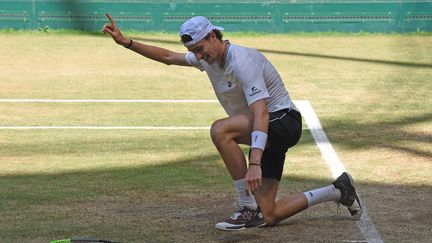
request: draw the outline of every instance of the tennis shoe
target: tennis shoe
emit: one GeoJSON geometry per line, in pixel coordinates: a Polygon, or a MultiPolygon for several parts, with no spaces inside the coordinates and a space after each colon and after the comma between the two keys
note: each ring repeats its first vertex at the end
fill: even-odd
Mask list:
{"type": "Polygon", "coordinates": [[[216,224],[215,227],[220,230],[228,230],[232,231],[237,230],[243,230],[247,228],[258,227],[264,225],[265,223],[261,210],[259,207],[255,210],[249,208],[245,206],[240,206],[232,215],[231,217],[223,221],[216,224]]]}
{"type": "Polygon", "coordinates": [[[363,206],[360,198],[355,189],[353,180],[351,176],[347,173],[345,172],[340,176],[332,183],[335,187],[336,188],[340,190],[341,194],[341,196],[338,202],[339,205],[339,203],[347,207],[347,208],[350,213],[352,218],[356,220],[360,219],[361,216],[363,211],[363,206]]]}

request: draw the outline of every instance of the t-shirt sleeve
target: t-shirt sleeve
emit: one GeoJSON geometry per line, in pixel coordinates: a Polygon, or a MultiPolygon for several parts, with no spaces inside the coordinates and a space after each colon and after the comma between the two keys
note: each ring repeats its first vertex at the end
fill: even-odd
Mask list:
{"type": "Polygon", "coordinates": [[[264,78],[263,67],[253,61],[252,58],[248,58],[248,60],[244,61],[241,66],[238,66],[234,72],[235,77],[239,80],[242,86],[243,91],[249,106],[256,101],[270,97],[267,89],[264,78]]]}
{"type": "Polygon", "coordinates": [[[201,63],[200,62],[192,52],[187,52],[185,56],[185,58],[186,62],[187,62],[192,66],[200,70],[200,71],[204,71],[204,69],[201,63]]]}

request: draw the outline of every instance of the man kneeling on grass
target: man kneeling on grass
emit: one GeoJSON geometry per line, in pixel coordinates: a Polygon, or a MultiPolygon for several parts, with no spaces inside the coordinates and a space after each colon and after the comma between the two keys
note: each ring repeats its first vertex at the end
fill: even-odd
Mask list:
{"type": "Polygon", "coordinates": [[[192,66],[207,73],[219,101],[229,116],[214,122],[211,127],[211,137],[231,176],[239,197],[239,207],[230,217],[216,224],[216,229],[227,230],[238,230],[266,225],[271,226],[316,204],[326,202],[337,202],[347,207],[353,217],[359,220],[363,209],[359,198],[355,190],[351,176],[345,172],[329,186],[290,196],[276,201],[277,190],[281,179],[286,152],[299,141],[302,129],[302,117],[292,101],[279,74],[269,60],[256,50],[236,45],[222,39],[222,27],[215,26],[205,17],[197,16],[186,21],[180,28],[180,38],[188,53],[178,53],[165,49],[141,43],[124,37],[111,16],[107,14],[110,23],[104,25],[103,32],[110,34],[116,43],[150,59],[170,65],[192,66]],[[250,145],[248,164],[239,144],[250,145]]]}

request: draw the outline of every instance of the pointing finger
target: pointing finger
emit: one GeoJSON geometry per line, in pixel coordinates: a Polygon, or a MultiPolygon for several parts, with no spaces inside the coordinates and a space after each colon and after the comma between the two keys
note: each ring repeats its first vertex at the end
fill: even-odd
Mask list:
{"type": "Polygon", "coordinates": [[[109,13],[106,13],[106,16],[110,21],[113,28],[116,26],[115,23],[114,19],[112,17],[109,13]]]}

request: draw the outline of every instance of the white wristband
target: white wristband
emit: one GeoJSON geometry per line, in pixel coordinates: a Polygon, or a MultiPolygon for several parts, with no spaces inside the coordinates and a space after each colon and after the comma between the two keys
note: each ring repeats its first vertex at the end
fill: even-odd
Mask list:
{"type": "Polygon", "coordinates": [[[265,133],[261,131],[253,131],[251,135],[251,148],[256,148],[260,149],[264,151],[265,148],[268,135],[265,133]]]}

